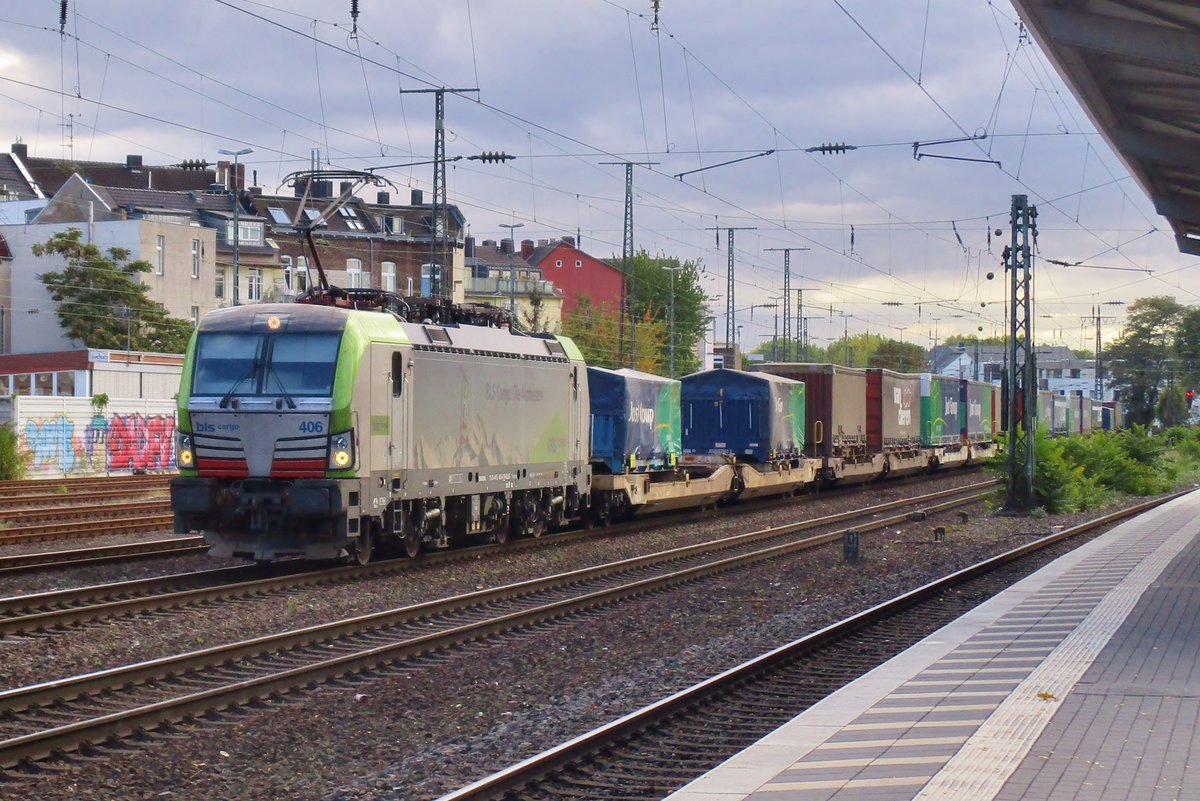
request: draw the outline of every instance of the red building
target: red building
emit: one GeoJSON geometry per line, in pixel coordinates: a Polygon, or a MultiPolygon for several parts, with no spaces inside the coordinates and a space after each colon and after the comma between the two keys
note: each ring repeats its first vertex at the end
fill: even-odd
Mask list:
{"type": "Polygon", "coordinates": [[[586,297],[594,307],[605,308],[614,312],[619,310],[621,293],[621,275],[620,271],[578,249],[572,236],[560,240],[544,242],[536,245],[533,240],[521,241],[521,256],[529,264],[540,269],[544,279],[553,282],[554,286],[563,291],[563,316],[569,315],[578,306],[580,298],[586,297]]]}

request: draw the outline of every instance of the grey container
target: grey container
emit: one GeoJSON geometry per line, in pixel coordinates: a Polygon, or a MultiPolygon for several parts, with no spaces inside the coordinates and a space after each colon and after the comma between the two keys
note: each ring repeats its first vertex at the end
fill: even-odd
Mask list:
{"type": "Polygon", "coordinates": [[[804,382],[805,386],[805,419],[804,454],[813,457],[839,457],[865,453],[867,437],[866,370],[831,364],[805,363],[766,363],[758,366],[756,370],[804,382]]]}

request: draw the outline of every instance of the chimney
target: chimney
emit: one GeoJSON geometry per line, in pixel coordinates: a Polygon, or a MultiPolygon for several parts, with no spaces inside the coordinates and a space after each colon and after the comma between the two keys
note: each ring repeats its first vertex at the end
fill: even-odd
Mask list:
{"type": "Polygon", "coordinates": [[[523,259],[527,259],[531,257],[533,253],[535,245],[533,240],[527,239],[521,241],[521,247],[520,254],[523,259]]]}
{"type": "Polygon", "coordinates": [[[318,180],[312,182],[312,197],[317,198],[330,198],[332,195],[332,181],[328,180],[318,180]]]}
{"type": "Polygon", "coordinates": [[[345,194],[353,187],[353,182],[343,181],[339,185],[339,194],[345,194]]]}
{"type": "Polygon", "coordinates": [[[466,258],[471,258],[475,256],[475,239],[472,235],[465,238],[465,252],[464,254],[466,258]]]}
{"type": "Polygon", "coordinates": [[[508,255],[513,253],[513,240],[510,238],[505,238],[500,240],[500,250],[501,254],[508,255]]]}
{"type": "Polygon", "coordinates": [[[21,142],[17,142],[12,145],[11,150],[12,155],[24,162],[27,158],[27,144],[21,142]]]}
{"type": "Polygon", "coordinates": [[[411,205],[415,206],[419,206],[423,205],[423,194],[421,189],[411,189],[411,205]]]}
{"type": "Polygon", "coordinates": [[[126,168],[132,170],[140,170],[142,166],[143,162],[142,156],[137,154],[129,154],[126,158],[126,168]]]}
{"type": "Polygon", "coordinates": [[[377,198],[376,203],[379,205],[390,205],[390,196],[389,192],[383,191],[377,192],[377,198]]]}
{"type": "Polygon", "coordinates": [[[490,239],[484,239],[481,244],[487,247],[496,247],[496,240],[490,239]]]}
{"type": "Polygon", "coordinates": [[[561,241],[568,246],[575,248],[575,237],[571,236],[564,236],[561,241]]]}

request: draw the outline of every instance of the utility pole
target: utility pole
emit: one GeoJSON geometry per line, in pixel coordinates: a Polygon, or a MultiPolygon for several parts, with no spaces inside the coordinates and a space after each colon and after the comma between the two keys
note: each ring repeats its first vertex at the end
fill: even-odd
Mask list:
{"type": "Polygon", "coordinates": [[[1011,220],[1011,244],[1005,247],[1002,256],[1010,278],[1010,333],[1007,385],[1007,441],[1008,481],[1005,509],[1011,513],[1027,513],[1033,509],[1034,453],[1034,420],[1036,401],[1036,369],[1033,330],[1032,242],[1036,242],[1036,207],[1029,205],[1027,195],[1014,195],[1012,199],[1011,220]]]}
{"type": "Polygon", "coordinates": [[[1104,388],[1103,382],[1101,322],[1115,322],[1118,318],[1110,316],[1106,317],[1101,315],[1101,307],[1106,305],[1111,306],[1119,306],[1124,305],[1124,301],[1109,301],[1100,303],[1092,307],[1092,314],[1088,317],[1083,317],[1079,319],[1095,323],[1095,376],[1092,397],[1097,400],[1103,401],[1104,388]]]}
{"type": "Polygon", "coordinates": [[[603,165],[624,165],[626,174],[623,240],[621,279],[621,301],[619,337],[618,364],[623,367],[625,363],[626,317],[630,318],[630,336],[631,366],[636,366],[636,341],[632,330],[636,288],[632,288],[629,276],[634,258],[633,241],[633,166],[655,166],[659,162],[627,162],[599,162],[603,165]]]}
{"type": "Polygon", "coordinates": [[[850,345],[848,335],[848,320],[854,315],[850,315],[840,312],[838,313],[842,315],[844,323],[844,339],[845,361],[846,366],[852,366],[851,362],[850,345]]]}
{"type": "Polygon", "coordinates": [[[430,93],[435,95],[434,173],[432,198],[430,255],[431,263],[430,288],[431,295],[436,296],[442,294],[446,252],[445,244],[446,228],[446,206],[447,208],[445,169],[446,160],[444,118],[444,97],[446,92],[456,93],[479,92],[478,88],[442,88],[431,89],[400,89],[399,94],[430,93]]]}
{"type": "Polygon", "coordinates": [[[779,300],[784,300],[786,308],[787,293],[782,296],[774,296],[770,299],[775,302],[771,304],[775,308],[773,337],[772,344],[772,362],[779,362],[779,300]]]}
{"type": "MultiPolygon", "coordinates": [[[[733,341],[736,327],[735,322],[735,314],[734,291],[735,284],[734,245],[735,232],[739,230],[756,230],[756,227],[727,227],[728,252],[726,301],[727,305],[726,334],[726,342],[728,347],[733,341]]],[[[720,228],[705,228],[711,230],[717,231],[718,245],[720,228]]]]}
{"type": "MultiPolygon", "coordinates": [[[[807,251],[812,249],[806,246],[802,247],[765,248],[766,252],[780,251],[784,252],[783,315],[783,334],[784,354],[788,353],[788,333],[790,329],[791,313],[791,303],[790,299],[791,291],[791,283],[790,256],[792,251],[807,251]]],[[[800,301],[802,290],[797,289],[798,304],[797,317],[803,317],[800,301]]],[[[798,330],[797,335],[798,344],[800,339],[798,330]]]]}

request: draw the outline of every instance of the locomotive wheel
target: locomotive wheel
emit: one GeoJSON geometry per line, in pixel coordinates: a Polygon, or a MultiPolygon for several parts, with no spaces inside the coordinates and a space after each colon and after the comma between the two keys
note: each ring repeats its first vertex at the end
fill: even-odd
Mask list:
{"type": "Polygon", "coordinates": [[[421,548],[422,538],[420,529],[408,522],[404,528],[404,534],[402,542],[404,552],[407,557],[411,559],[415,558],[419,555],[421,548]]]}
{"type": "Polygon", "coordinates": [[[352,561],[360,565],[366,565],[371,561],[375,547],[375,535],[373,527],[369,521],[363,520],[360,524],[360,532],[356,543],[350,549],[350,557],[352,561]]]}
{"type": "Polygon", "coordinates": [[[506,515],[496,526],[492,533],[492,541],[499,545],[503,545],[508,542],[510,534],[510,522],[506,515]]]}

